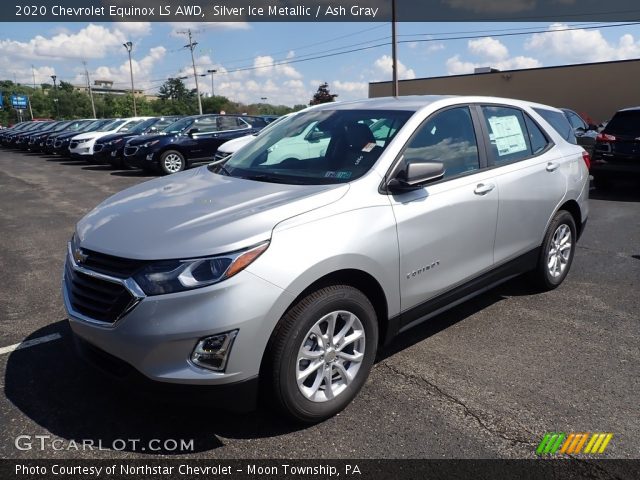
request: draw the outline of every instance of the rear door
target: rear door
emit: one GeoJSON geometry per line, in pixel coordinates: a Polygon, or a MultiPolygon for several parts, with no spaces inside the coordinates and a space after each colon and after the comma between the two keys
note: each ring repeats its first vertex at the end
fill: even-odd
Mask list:
{"type": "Polygon", "coordinates": [[[499,194],[499,207],[494,254],[494,262],[498,265],[532,251],[541,244],[547,224],[566,192],[567,182],[564,169],[567,168],[560,148],[556,148],[550,138],[544,131],[526,112],[512,106],[492,105],[483,105],[478,108],[483,119],[484,132],[490,148],[488,154],[490,164],[497,183],[499,194]]]}

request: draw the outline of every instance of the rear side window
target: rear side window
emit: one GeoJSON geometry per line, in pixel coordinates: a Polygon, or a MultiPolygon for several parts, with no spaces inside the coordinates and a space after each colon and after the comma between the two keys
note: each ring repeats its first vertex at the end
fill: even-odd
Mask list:
{"type": "Polygon", "coordinates": [[[549,142],[548,140],[541,130],[529,116],[525,114],[525,121],[529,135],[530,142],[533,155],[536,155],[546,149],[549,142]]]}
{"type": "Polygon", "coordinates": [[[620,111],[616,113],[607,125],[604,130],[605,133],[609,133],[621,135],[628,135],[636,137],[640,136],[640,110],[629,110],[625,111],[620,111]]]}
{"type": "Polygon", "coordinates": [[[534,111],[537,113],[555,129],[560,135],[564,139],[570,143],[577,144],[574,131],[564,114],[565,113],[539,108],[534,108],[534,111]]]}
{"type": "Polygon", "coordinates": [[[497,106],[483,106],[482,109],[489,134],[490,145],[493,152],[494,160],[494,165],[502,165],[519,161],[529,157],[533,154],[523,113],[521,110],[513,108],[497,106]]]}

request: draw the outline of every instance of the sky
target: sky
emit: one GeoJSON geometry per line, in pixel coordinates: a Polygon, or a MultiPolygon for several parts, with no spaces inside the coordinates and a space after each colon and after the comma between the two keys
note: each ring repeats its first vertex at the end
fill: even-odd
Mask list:
{"type": "MultiPolygon", "coordinates": [[[[158,23],[0,23],[0,79],[16,80],[20,83],[33,84],[32,66],[37,84],[51,82],[50,76],[54,74],[61,80],[77,84],[85,84],[84,61],[91,80],[113,80],[115,87],[130,88],[128,53],[122,43],[132,41],[135,86],[152,95],[168,77],[191,76],[184,82],[191,88],[195,87],[187,38],[184,31],[191,27],[197,45],[194,50],[196,66],[200,74],[214,68],[214,93],[242,103],[259,103],[264,97],[268,103],[290,105],[307,104],[321,82],[328,82],[330,91],[339,95],[338,100],[350,100],[368,97],[368,82],[391,80],[391,23],[158,23]]],[[[640,25],[593,23],[399,23],[398,30],[399,77],[405,79],[473,73],[475,67],[493,67],[503,70],[640,58],[640,25]]],[[[201,91],[206,95],[211,93],[211,76],[199,78],[201,91]]]]}

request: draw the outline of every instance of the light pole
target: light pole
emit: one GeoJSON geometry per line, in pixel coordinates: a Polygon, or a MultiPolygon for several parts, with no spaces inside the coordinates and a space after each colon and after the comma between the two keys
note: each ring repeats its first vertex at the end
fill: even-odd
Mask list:
{"type": "Polygon", "coordinates": [[[134,116],[137,116],[137,110],[135,94],[134,87],[134,80],[132,66],[132,58],[131,54],[133,46],[133,42],[129,41],[123,44],[123,45],[127,50],[129,58],[130,69],[131,85],[131,91],[133,102],[133,112],[134,116]]]}
{"type": "Polygon", "coordinates": [[[56,80],[57,82],[57,76],[55,75],[51,75],[54,85],[54,98],[53,100],[56,107],[56,118],[60,117],[59,116],[59,108],[57,94],[57,85],[56,80]]]}
{"type": "Polygon", "coordinates": [[[212,90],[211,94],[212,98],[215,94],[214,93],[214,74],[218,72],[217,71],[216,69],[210,69],[206,71],[208,72],[207,73],[211,74],[211,88],[212,90]]]}

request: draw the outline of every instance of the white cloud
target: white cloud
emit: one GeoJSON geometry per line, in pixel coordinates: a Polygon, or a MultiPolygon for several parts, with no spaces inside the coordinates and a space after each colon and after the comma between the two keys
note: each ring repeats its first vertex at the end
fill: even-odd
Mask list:
{"type": "Polygon", "coordinates": [[[302,75],[293,67],[289,64],[285,63],[279,63],[274,60],[272,56],[257,56],[254,60],[254,67],[256,75],[263,76],[270,76],[276,74],[285,76],[289,78],[302,78],[302,75]]]}
{"type": "MultiPolygon", "coordinates": [[[[159,46],[150,49],[148,53],[140,59],[133,58],[131,64],[133,71],[135,85],[137,89],[146,89],[150,87],[150,80],[155,66],[161,63],[166,54],[166,48],[159,46]]],[[[95,80],[113,80],[115,88],[127,88],[130,84],[130,70],[128,58],[117,67],[101,66],[94,69],[90,74],[92,82],[95,80]]],[[[79,71],[73,81],[73,83],[82,85],[86,84],[86,79],[84,71],[79,71]]]]}
{"type": "MultiPolygon", "coordinates": [[[[392,75],[392,57],[388,55],[383,55],[374,62],[374,67],[381,73],[388,75],[392,75]]],[[[403,63],[398,60],[397,64],[398,72],[398,79],[413,79],[417,77],[413,69],[407,68],[403,63]]]]}
{"type": "Polygon", "coordinates": [[[123,24],[115,24],[109,28],[100,25],[90,24],[75,33],[62,31],[49,37],[38,35],[25,42],[14,40],[0,40],[0,56],[4,56],[10,59],[27,60],[35,60],[92,59],[103,58],[116,50],[123,49],[122,44],[130,39],[131,34],[142,35],[150,32],[150,27],[141,22],[129,27],[123,27],[123,24]]]}
{"type": "Polygon", "coordinates": [[[510,57],[508,48],[498,40],[488,37],[468,41],[468,51],[473,55],[481,59],[480,62],[467,61],[462,59],[460,55],[456,55],[447,59],[446,66],[448,74],[453,75],[473,73],[476,67],[492,67],[501,70],[505,70],[535,68],[542,66],[541,62],[535,58],[523,56],[510,57]]]}
{"type": "Polygon", "coordinates": [[[139,37],[149,35],[151,32],[151,22],[116,22],[114,24],[117,29],[126,34],[139,37]]]}
{"type": "Polygon", "coordinates": [[[544,56],[572,63],[605,61],[635,58],[640,56],[640,40],[636,40],[631,34],[626,34],[619,38],[617,45],[606,40],[599,30],[569,30],[566,24],[553,24],[548,28],[552,33],[541,33],[533,34],[525,44],[525,48],[544,56]]]}
{"type": "Polygon", "coordinates": [[[427,53],[432,53],[443,50],[446,48],[444,44],[439,42],[435,42],[437,43],[429,43],[426,49],[427,53]]]}
{"type": "Polygon", "coordinates": [[[498,40],[496,40],[491,37],[485,37],[480,39],[472,40],[468,41],[468,48],[469,52],[477,56],[483,57],[489,60],[500,61],[506,59],[509,54],[507,47],[498,40]]]}
{"type": "Polygon", "coordinates": [[[339,100],[352,100],[366,98],[368,97],[368,82],[358,82],[334,80],[330,85],[331,91],[339,95],[339,100]]]}

